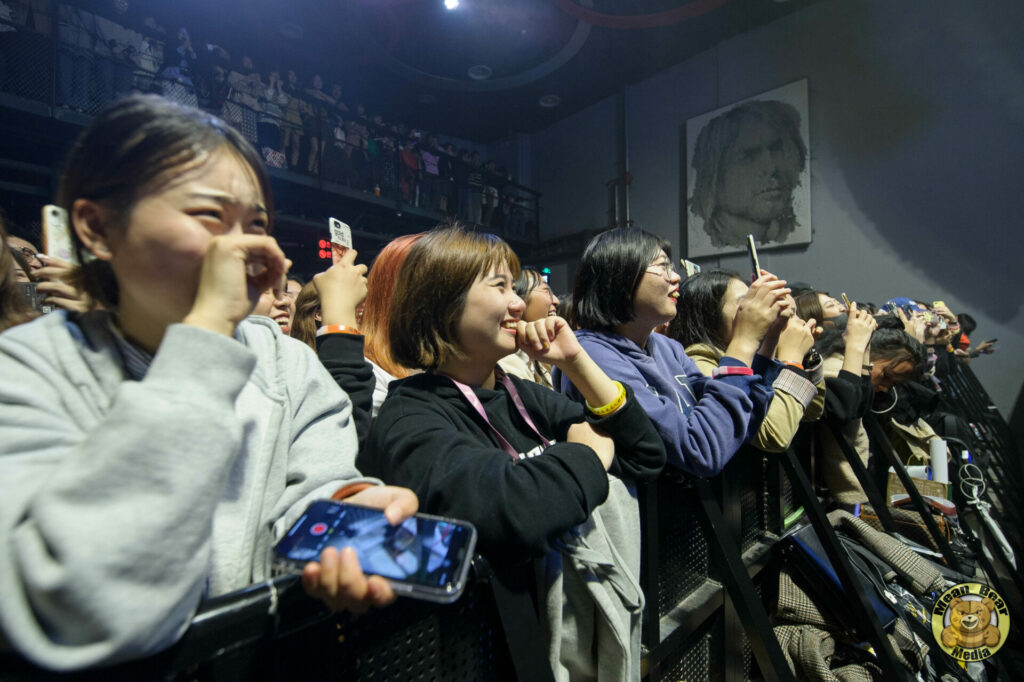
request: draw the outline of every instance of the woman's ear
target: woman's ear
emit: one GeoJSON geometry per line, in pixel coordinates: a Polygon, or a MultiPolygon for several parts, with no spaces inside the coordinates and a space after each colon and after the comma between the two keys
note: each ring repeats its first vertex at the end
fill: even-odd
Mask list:
{"type": "Polygon", "coordinates": [[[322,323],[322,314],[320,309],[318,308],[314,313],[314,320],[318,322],[322,323]]]}
{"type": "Polygon", "coordinates": [[[72,227],[86,251],[92,253],[97,260],[111,261],[112,256],[109,232],[111,223],[109,210],[95,201],[87,199],[76,199],[73,203],[69,218],[72,227]]]}

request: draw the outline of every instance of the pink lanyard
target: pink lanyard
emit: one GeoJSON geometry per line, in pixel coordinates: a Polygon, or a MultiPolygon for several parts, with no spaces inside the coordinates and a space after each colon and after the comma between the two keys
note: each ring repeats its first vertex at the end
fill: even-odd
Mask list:
{"type": "MultiPolygon", "coordinates": [[[[500,432],[494,427],[486,413],[480,399],[469,386],[447,375],[437,373],[440,375],[449,378],[459,390],[467,401],[488,425],[499,441],[503,449],[515,459],[522,459],[523,455],[516,450],[500,432]]],[[[537,436],[546,449],[552,443],[540,433],[526,409],[521,397],[511,381],[502,371],[496,369],[495,378],[505,387],[520,415],[537,436]]]]}

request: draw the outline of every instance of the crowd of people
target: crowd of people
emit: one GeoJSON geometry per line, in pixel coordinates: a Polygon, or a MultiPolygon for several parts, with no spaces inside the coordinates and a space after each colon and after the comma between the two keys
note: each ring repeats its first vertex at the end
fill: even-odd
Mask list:
{"type": "MultiPolygon", "coordinates": [[[[82,133],[65,166],[57,203],[67,210],[81,267],[40,256],[35,246],[0,232],[0,540],[0,635],[13,649],[41,666],[64,671],[145,656],[174,644],[202,601],[269,578],[272,548],[313,499],[342,499],[381,508],[395,525],[418,510],[468,521],[479,531],[478,549],[494,570],[493,583],[534,617],[556,679],[639,680],[641,611],[638,485],[656,479],[666,467],[697,477],[713,477],[748,444],[767,453],[787,449],[801,423],[830,415],[841,418],[865,462],[868,455],[861,419],[868,411],[900,413],[920,442],[923,426],[903,398],[924,390],[934,363],[967,361],[971,342],[946,305],[894,298],[884,308],[839,302],[823,291],[796,286],[762,270],[755,279],[714,269],[681,279],[667,241],[639,229],[614,229],[599,234],[584,249],[571,293],[561,297],[499,237],[455,224],[394,240],[367,270],[353,249],[307,284],[288,277],[289,260],[273,237],[273,201],[262,154],[235,128],[192,107],[156,95],[132,95],[103,110],[82,133]],[[19,282],[34,286],[49,314],[33,309],[19,282]]],[[[363,574],[356,553],[329,549],[302,571],[303,587],[334,610],[360,611],[396,598],[388,581],[363,574]]],[[[826,452],[826,477],[835,506],[852,507],[865,497],[834,447],[826,452]]]]}
{"type": "MultiPolygon", "coordinates": [[[[207,40],[194,40],[187,26],[170,31],[151,15],[135,16],[124,2],[81,2],[57,4],[56,98],[58,106],[89,113],[128,92],[159,93],[172,100],[212,112],[236,128],[258,149],[266,166],[320,177],[327,181],[489,227],[510,237],[523,238],[535,223],[535,196],[515,183],[508,171],[461,140],[442,141],[437,135],[401,122],[392,122],[347,98],[339,81],[328,84],[323,75],[272,64],[257,64],[251,54],[230,54],[211,33],[207,40]]],[[[49,34],[50,17],[34,9],[31,1],[0,0],[0,89],[13,90],[33,84],[5,81],[25,54],[16,38],[31,25],[37,32],[44,20],[49,34]]]]}

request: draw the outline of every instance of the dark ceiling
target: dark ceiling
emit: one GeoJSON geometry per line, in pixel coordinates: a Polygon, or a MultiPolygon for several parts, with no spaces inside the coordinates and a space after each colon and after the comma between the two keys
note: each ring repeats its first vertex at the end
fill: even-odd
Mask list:
{"type": "Polygon", "coordinates": [[[805,7],[816,0],[460,0],[457,9],[447,10],[443,0],[181,0],[172,7],[152,2],[169,31],[179,22],[189,27],[195,39],[222,43],[236,59],[248,52],[262,73],[274,65],[298,70],[300,78],[321,72],[327,84],[341,82],[349,106],[362,101],[370,112],[419,127],[484,143],[514,132],[534,132],[633,83],[711,47],[725,39],[805,7]],[[491,76],[483,81],[470,78],[468,69],[479,64],[490,68],[491,76]],[[559,105],[544,109],[538,102],[549,94],[560,99],[559,105]]]}

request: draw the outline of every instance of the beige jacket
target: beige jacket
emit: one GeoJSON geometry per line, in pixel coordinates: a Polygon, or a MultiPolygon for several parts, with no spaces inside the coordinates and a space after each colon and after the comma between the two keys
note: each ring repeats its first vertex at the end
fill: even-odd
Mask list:
{"type": "MultiPolygon", "coordinates": [[[[779,386],[775,386],[775,394],[769,405],[766,415],[756,436],[750,444],[761,450],[769,452],[782,452],[786,450],[796,433],[801,422],[814,422],[822,416],[825,400],[825,385],[823,377],[815,385],[817,392],[812,402],[805,408],[803,402],[779,386]]],[[[710,377],[713,370],[717,368],[724,353],[719,349],[709,344],[693,344],[685,349],[686,354],[692,359],[703,374],[710,377]]]]}

